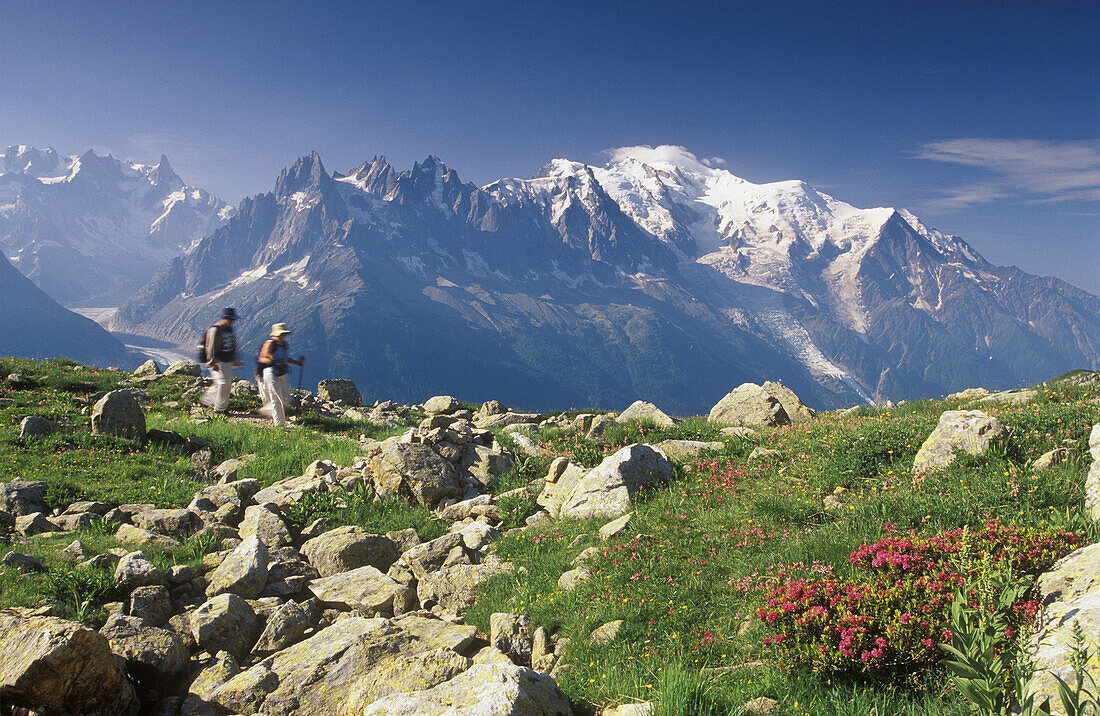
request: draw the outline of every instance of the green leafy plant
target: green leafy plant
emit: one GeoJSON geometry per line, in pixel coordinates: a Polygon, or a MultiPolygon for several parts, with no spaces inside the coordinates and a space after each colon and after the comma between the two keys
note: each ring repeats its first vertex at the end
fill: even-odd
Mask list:
{"type": "Polygon", "coordinates": [[[1084,631],[1079,621],[1075,620],[1072,627],[1071,656],[1070,662],[1075,674],[1074,685],[1069,685],[1060,675],[1052,674],[1056,680],[1058,693],[1066,716],[1097,716],[1100,712],[1100,692],[1095,676],[1087,669],[1096,656],[1087,643],[1084,631]]]}

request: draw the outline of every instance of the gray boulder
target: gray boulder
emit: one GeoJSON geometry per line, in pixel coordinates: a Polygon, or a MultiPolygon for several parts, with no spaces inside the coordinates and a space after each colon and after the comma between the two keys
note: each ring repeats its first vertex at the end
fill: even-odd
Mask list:
{"type": "Polygon", "coordinates": [[[257,536],[253,535],[244,539],[221,563],[209,577],[209,585],[206,592],[210,597],[229,592],[245,599],[253,599],[259,596],[264,588],[268,578],[269,556],[267,547],[257,536]]]}
{"type": "Polygon", "coordinates": [[[264,629],[253,648],[253,654],[263,657],[279,651],[300,641],[305,634],[316,622],[314,611],[307,605],[300,604],[289,600],[269,616],[264,629]]]}
{"type": "MultiPolygon", "coordinates": [[[[645,420],[653,422],[659,427],[672,427],[676,424],[673,419],[662,411],[655,405],[638,399],[616,418],[617,422],[622,423],[633,420],[645,420]]],[[[591,420],[588,425],[581,426],[582,431],[587,433],[591,428],[591,420]]]]}
{"type": "Polygon", "coordinates": [[[623,448],[607,458],[577,482],[569,496],[561,505],[560,513],[562,517],[586,518],[594,516],[617,517],[631,511],[630,495],[641,489],[668,481],[672,476],[672,464],[665,456],[650,446],[641,444],[633,444],[623,448]]]}
{"type": "Polygon", "coordinates": [[[145,624],[156,627],[164,626],[173,615],[173,609],[167,588],[159,585],[150,585],[135,588],[130,594],[128,612],[129,616],[141,619],[145,624]]]}
{"type": "Polygon", "coordinates": [[[124,589],[129,590],[143,586],[163,586],[165,582],[165,577],[156,567],[141,551],[127,554],[120,558],[114,572],[114,577],[124,589]]]}
{"type": "Polygon", "coordinates": [[[260,623],[251,606],[243,599],[233,594],[221,594],[210,599],[190,614],[190,624],[193,636],[198,646],[213,655],[225,650],[239,660],[244,658],[250,651],[258,635],[260,623]]]}
{"type": "Polygon", "coordinates": [[[60,528],[49,520],[40,512],[34,513],[17,517],[15,521],[15,531],[20,534],[26,537],[49,532],[57,531],[60,528]]]}
{"type": "Polygon", "coordinates": [[[145,441],[146,431],[145,413],[131,391],[127,390],[116,390],[108,393],[94,405],[91,416],[91,433],[117,436],[140,442],[145,441]]]}
{"type": "Polygon", "coordinates": [[[394,442],[385,445],[380,453],[372,458],[372,474],[375,487],[380,495],[400,495],[420,505],[433,508],[443,499],[461,496],[463,487],[453,466],[427,445],[394,442]]]}
{"type": "Polygon", "coordinates": [[[696,458],[705,451],[719,451],[724,447],[724,443],[715,441],[677,440],[671,439],[659,443],[654,446],[671,460],[678,462],[682,462],[696,458]]]}
{"type": "Polygon", "coordinates": [[[76,716],[115,716],[137,713],[138,702],[118,660],[113,657],[107,638],[76,623],[49,616],[37,616],[30,610],[9,608],[0,610],[0,701],[8,708],[26,708],[28,713],[69,714],[76,716]]]}
{"type": "Polygon", "coordinates": [[[1089,450],[1092,461],[1086,480],[1085,489],[1085,506],[1093,520],[1100,521],[1100,424],[1096,424],[1092,428],[1089,439],[1089,450]]]}
{"type": "Polygon", "coordinates": [[[255,536],[268,547],[272,549],[292,545],[293,541],[290,532],[282,518],[267,503],[248,507],[239,528],[239,534],[242,539],[255,536]]]}
{"type": "Polygon", "coordinates": [[[573,463],[564,457],[559,457],[550,463],[547,474],[544,479],[545,485],[536,499],[537,504],[544,508],[551,516],[555,517],[559,516],[562,503],[571,496],[576,485],[588,474],[589,470],[578,464],[573,463]]]}
{"type": "Polygon", "coordinates": [[[9,483],[0,483],[0,508],[16,516],[28,515],[37,512],[47,512],[47,507],[45,499],[47,490],[47,483],[43,481],[22,481],[16,480],[9,483]]]}
{"type": "Polygon", "coordinates": [[[512,613],[493,613],[490,618],[490,645],[498,649],[518,663],[530,660],[532,645],[532,636],[533,628],[530,618],[524,614],[512,613]]]}
{"type": "Polygon", "coordinates": [[[135,377],[141,377],[161,375],[163,371],[157,362],[153,359],[149,359],[131,373],[135,377]]]}
{"type": "Polygon", "coordinates": [[[922,445],[915,456],[913,470],[915,474],[946,468],[955,458],[957,452],[962,451],[976,456],[987,451],[992,441],[1004,433],[1005,429],[1001,422],[981,411],[946,411],[940,417],[936,427],[922,445]]]}
{"type": "Polygon", "coordinates": [[[513,565],[491,556],[485,562],[475,565],[460,564],[426,574],[416,585],[416,594],[422,608],[428,609],[438,605],[445,613],[457,615],[474,604],[478,588],[494,576],[512,570],[513,565]]]}
{"type": "Polygon", "coordinates": [[[353,610],[369,614],[392,615],[395,596],[399,590],[399,585],[395,580],[371,566],[367,565],[350,571],[311,581],[308,588],[326,607],[344,610],[353,610]]]}
{"type": "MultiPolygon", "coordinates": [[[[1076,675],[1071,664],[1073,648],[1073,628],[1077,623],[1086,637],[1086,647],[1096,650],[1095,636],[1100,632],[1100,544],[1094,544],[1077,550],[1056,563],[1051,570],[1039,578],[1038,584],[1042,606],[1035,622],[1039,627],[1029,638],[1029,646],[1037,676],[1031,692],[1038,695],[1037,702],[1049,697],[1053,715],[1060,716],[1065,713],[1059,700],[1054,674],[1072,684],[1076,684],[1076,675]]],[[[1100,669],[1094,660],[1084,668],[1093,679],[1100,683],[1100,669]]]]}
{"type": "Polygon", "coordinates": [[[187,361],[179,361],[173,363],[164,370],[163,375],[168,376],[201,377],[202,373],[202,368],[198,363],[187,361]]]}
{"type": "Polygon", "coordinates": [[[175,538],[180,538],[190,533],[194,525],[194,515],[186,509],[151,509],[131,515],[131,521],[136,527],[163,535],[175,538]]]}
{"type": "Polygon", "coordinates": [[[319,382],[317,386],[317,396],[320,400],[334,402],[338,400],[342,401],[349,406],[362,406],[362,399],[360,393],[353,381],[346,379],[327,379],[319,382]]]}
{"type": "Polygon", "coordinates": [[[331,530],[305,542],[302,546],[301,552],[322,578],[368,565],[384,572],[390,568],[400,555],[397,544],[388,537],[368,533],[360,527],[346,526],[331,530]]]}
{"type": "Polygon", "coordinates": [[[459,410],[461,407],[459,403],[454,397],[445,395],[439,395],[428,399],[423,405],[424,412],[430,415],[439,414],[451,414],[459,410]]]}
{"type": "Polygon", "coordinates": [[[45,437],[57,432],[59,427],[57,423],[51,420],[35,416],[26,416],[20,423],[19,438],[30,437],[45,437]]]}
{"type": "Polygon", "coordinates": [[[736,425],[765,426],[787,425],[791,420],[779,399],[761,386],[748,382],[742,384],[726,395],[711,409],[708,419],[713,423],[736,425]]]}
{"type": "Polygon", "coordinates": [[[189,667],[190,655],[185,645],[174,632],[145,624],[141,619],[130,616],[117,615],[110,618],[99,633],[109,640],[112,652],[125,660],[128,672],[139,681],[151,686],[179,676],[189,667]]]}
{"type": "Polygon", "coordinates": [[[792,423],[799,423],[807,421],[816,416],[816,412],[805,405],[794,392],[778,381],[767,381],[760,387],[779,402],[792,423]]]}
{"type": "Polygon", "coordinates": [[[362,716],[409,716],[429,714],[447,714],[451,716],[571,716],[573,712],[569,701],[551,676],[522,667],[498,663],[473,665],[470,669],[435,688],[389,695],[370,704],[361,712],[362,716]]]}

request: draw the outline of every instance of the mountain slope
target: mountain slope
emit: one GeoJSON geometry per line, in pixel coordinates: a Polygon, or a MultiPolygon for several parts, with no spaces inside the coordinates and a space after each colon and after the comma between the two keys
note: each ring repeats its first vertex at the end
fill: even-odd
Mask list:
{"type": "Polygon", "coordinates": [[[187,341],[228,304],[245,315],[239,329],[255,345],[272,321],[293,323],[292,349],[308,354],[312,372],[354,377],[368,395],[415,401],[440,391],[475,399],[494,397],[532,407],[569,404],[620,407],[641,396],[676,412],[704,412],[730,388],[745,380],[782,379],[817,407],[934,394],[977,383],[1009,385],[1100,363],[1100,299],[1060,282],[989,264],[962,241],[926,227],[912,214],[888,208],[858,209],[796,181],[758,185],[705,165],[680,147],[618,149],[604,168],[555,159],[530,180],[504,179],[478,189],[433,156],[401,173],[377,156],[346,175],[327,173],[315,152],[279,175],[274,192],[243,201],[235,218],[169,263],[118,312],[117,328],[187,341]]]}
{"type": "Polygon", "coordinates": [[[0,355],[36,358],[66,357],[82,362],[105,366],[128,367],[136,363],[123,344],[94,322],[60,306],[15,269],[5,258],[0,258],[0,355]]]}
{"type": "Polygon", "coordinates": [[[89,151],[79,156],[61,156],[52,149],[40,150],[23,146],[10,146],[0,152],[0,249],[24,275],[61,303],[76,306],[117,305],[148,280],[160,264],[183,251],[221,224],[232,212],[226,204],[204,190],[185,185],[162,155],[159,164],[151,166],[125,162],[89,151]]]}

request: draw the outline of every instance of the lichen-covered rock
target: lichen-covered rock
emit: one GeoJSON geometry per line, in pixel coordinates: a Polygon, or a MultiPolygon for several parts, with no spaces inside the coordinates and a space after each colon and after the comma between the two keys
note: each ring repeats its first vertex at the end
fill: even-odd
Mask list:
{"type": "Polygon", "coordinates": [[[141,682],[151,686],[179,676],[188,668],[190,654],[177,635],[171,631],[147,625],[137,617],[116,615],[109,619],[99,633],[109,640],[112,652],[126,660],[128,672],[141,682]]]}
{"type": "Polygon", "coordinates": [[[272,716],[329,716],[333,714],[359,714],[366,705],[397,688],[430,688],[470,663],[447,646],[424,639],[405,631],[399,624],[386,619],[350,617],[340,620],[311,637],[278,652],[230,680],[216,690],[212,700],[233,713],[251,714],[262,713],[272,716]]]}
{"type": "MultiPolygon", "coordinates": [[[[1058,696],[1054,675],[1058,675],[1072,685],[1077,682],[1071,663],[1074,622],[1079,623],[1086,639],[1086,646],[1096,649],[1095,638],[1100,631],[1100,543],[1079,549],[1060,560],[1038,580],[1039,600],[1043,605],[1036,617],[1036,623],[1040,627],[1030,636],[1029,645],[1037,677],[1031,692],[1038,695],[1037,704],[1049,696],[1053,714],[1060,716],[1065,713],[1058,696]]],[[[1086,668],[1086,672],[1100,683],[1100,667],[1094,659],[1086,668]]]]}
{"type": "Polygon", "coordinates": [[[222,710],[211,701],[216,690],[240,672],[240,668],[236,660],[227,651],[218,653],[210,664],[201,670],[191,683],[181,711],[180,716],[221,716],[222,710]]]}
{"type": "Polygon", "coordinates": [[[495,575],[512,570],[513,564],[495,558],[491,558],[478,565],[456,565],[426,574],[416,585],[416,595],[423,609],[428,609],[437,605],[448,613],[459,614],[475,602],[477,589],[495,575]]]}
{"type": "Polygon", "coordinates": [[[177,361],[168,366],[163,373],[164,376],[202,377],[202,368],[198,363],[187,361],[177,361]]]}
{"type": "Polygon", "coordinates": [[[143,363],[131,373],[135,377],[141,377],[161,375],[163,371],[158,363],[154,359],[149,359],[143,363]]]}
{"type": "Polygon", "coordinates": [[[1100,423],[1092,427],[1089,439],[1089,450],[1092,461],[1086,480],[1085,489],[1085,506],[1093,520],[1100,521],[1100,423]]]}
{"type": "Polygon", "coordinates": [[[194,525],[194,515],[186,509],[150,509],[132,515],[131,520],[132,524],[139,528],[178,539],[190,533],[194,525]]]}
{"type": "Polygon", "coordinates": [[[452,396],[440,395],[428,399],[423,405],[424,412],[430,415],[439,414],[450,414],[459,410],[461,406],[457,400],[452,396]]]}
{"type": "Polygon", "coordinates": [[[398,545],[391,539],[386,536],[371,534],[359,527],[351,526],[344,526],[329,531],[307,541],[302,545],[301,552],[322,578],[370,565],[383,572],[389,569],[400,555],[398,545]]]}
{"type": "Polygon", "coordinates": [[[420,505],[433,508],[444,499],[462,495],[463,487],[453,466],[427,445],[394,442],[388,444],[372,460],[372,471],[374,484],[380,496],[401,495],[420,505]]]}
{"type": "Polygon", "coordinates": [[[270,549],[275,549],[293,544],[293,540],[285,523],[279,515],[266,504],[260,504],[247,507],[239,529],[240,538],[245,539],[251,536],[255,536],[270,549]]]}
{"type": "Polygon", "coordinates": [[[27,416],[20,422],[19,433],[19,438],[34,437],[43,437],[48,436],[56,432],[59,428],[58,424],[51,420],[35,416],[27,416]]]}
{"type": "Polygon", "coordinates": [[[91,415],[91,429],[93,434],[111,435],[129,439],[139,442],[144,442],[146,434],[146,424],[144,411],[130,390],[116,390],[108,393],[94,405],[91,415]]]}
{"type": "Polygon", "coordinates": [[[621,449],[607,458],[577,482],[569,496],[561,505],[560,513],[562,517],[586,518],[596,516],[616,517],[631,511],[630,495],[643,488],[667,482],[672,476],[672,464],[665,456],[650,446],[641,444],[632,444],[621,449]]]}
{"type": "Polygon", "coordinates": [[[193,636],[198,646],[212,655],[224,650],[228,652],[238,659],[243,659],[250,651],[258,635],[259,622],[251,606],[244,600],[233,594],[222,594],[212,598],[203,604],[190,615],[190,623],[193,636]]]}
{"type": "Polygon", "coordinates": [[[309,607],[307,603],[303,605],[293,601],[289,601],[280,607],[268,617],[265,627],[253,648],[253,653],[262,656],[269,655],[300,641],[308,629],[313,626],[316,620],[314,610],[309,607]]]}
{"type": "Polygon", "coordinates": [[[503,664],[478,664],[443,684],[431,689],[389,695],[374,702],[361,712],[363,716],[407,716],[435,714],[453,716],[571,716],[573,712],[568,700],[551,676],[522,667],[503,664]]]}
{"type": "Polygon", "coordinates": [[[708,420],[713,423],[736,425],[765,426],[787,425],[791,420],[779,399],[761,386],[751,383],[743,383],[725,396],[711,409],[708,420]]]}
{"type": "Polygon", "coordinates": [[[394,598],[398,590],[397,582],[372,566],[367,565],[360,568],[310,582],[309,589],[326,607],[348,610],[354,610],[370,614],[379,613],[392,615],[394,598]]]}
{"type": "Polygon", "coordinates": [[[490,618],[490,645],[496,648],[517,662],[529,661],[531,655],[533,626],[529,617],[523,614],[513,613],[493,613],[490,618]]]}
{"type": "Polygon", "coordinates": [[[15,531],[20,534],[26,537],[58,530],[59,527],[46,518],[44,514],[38,512],[17,517],[15,521],[15,531]]]}
{"type": "Polygon", "coordinates": [[[940,416],[937,426],[921,446],[915,457],[913,470],[915,474],[946,468],[955,458],[956,452],[961,451],[976,455],[984,453],[989,447],[993,439],[1004,433],[1004,427],[1000,421],[981,411],[946,411],[940,416]]]}
{"type": "Polygon", "coordinates": [[[206,592],[211,597],[225,593],[231,593],[245,599],[254,599],[260,595],[266,585],[270,558],[267,547],[255,534],[246,538],[235,548],[225,558],[209,577],[209,585],[206,592]]]}
{"type": "Polygon", "coordinates": [[[120,558],[114,573],[115,578],[123,589],[132,590],[137,587],[153,585],[162,587],[165,583],[165,577],[156,567],[141,551],[127,554],[120,558]]]}
{"type": "Polygon", "coordinates": [[[816,416],[816,412],[803,404],[799,397],[791,390],[778,381],[767,381],[760,386],[766,393],[779,401],[788,417],[792,423],[799,423],[807,421],[816,416]]]}
{"type": "Polygon", "coordinates": [[[20,481],[16,480],[9,483],[0,483],[0,509],[10,513],[17,517],[32,514],[38,512],[47,513],[46,497],[47,483],[43,481],[20,481]]]}
{"type": "Polygon", "coordinates": [[[48,616],[35,616],[28,609],[0,609],[0,701],[7,707],[23,707],[35,709],[39,713],[79,716],[115,716],[136,713],[138,703],[132,688],[125,677],[118,660],[113,657],[107,638],[76,623],[48,616]]]}
{"type": "Polygon", "coordinates": [[[720,451],[724,446],[723,442],[713,441],[681,440],[668,439],[653,446],[671,460],[678,462],[682,462],[696,458],[706,451],[720,451]]]}
{"type": "MultiPolygon", "coordinates": [[[[675,421],[655,405],[638,399],[617,417],[616,421],[621,423],[633,420],[640,420],[651,421],[659,427],[671,427],[675,426],[675,421]]],[[[586,434],[591,428],[591,424],[581,427],[586,434]]]]}
{"type": "Polygon", "coordinates": [[[349,406],[362,406],[362,400],[361,395],[354,382],[348,379],[327,379],[319,382],[317,386],[317,398],[323,401],[342,401],[349,406]]]}
{"type": "Polygon", "coordinates": [[[564,457],[557,457],[550,465],[545,479],[545,485],[536,499],[536,503],[542,507],[553,517],[559,516],[562,504],[571,496],[576,485],[588,474],[589,470],[578,464],[573,463],[564,457]]]}
{"type": "Polygon", "coordinates": [[[160,585],[148,585],[135,588],[129,596],[128,616],[139,618],[148,625],[158,627],[166,625],[173,614],[173,609],[167,588],[160,585]]]}
{"type": "Polygon", "coordinates": [[[176,539],[126,523],[120,525],[115,533],[115,538],[122,542],[137,545],[155,544],[164,547],[178,547],[182,544],[176,539]]]}

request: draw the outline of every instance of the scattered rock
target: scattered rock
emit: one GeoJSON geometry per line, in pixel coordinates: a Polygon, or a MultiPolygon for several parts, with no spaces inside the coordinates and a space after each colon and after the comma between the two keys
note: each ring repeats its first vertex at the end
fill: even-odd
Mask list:
{"type": "Polygon", "coordinates": [[[149,359],[140,365],[132,374],[135,377],[141,377],[161,375],[163,371],[157,362],[153,359],[149,359]]]}
{"type": "Polygon", "coordinates": [[[416,595],[423,608],[428,609],[438,605],[445,613],[457,615],[475,602],[477,589],[493,576],[511,570],[514,566],[495,557],[477,565],[456,565],[427,574],[417,582],[416,595]]]}
{"type": "Polygon", "coordinates": [[[602,526],[599,530],[599,534],[602,540],[607,541],[624,532],[631,518],[633,513],[628,513],[602,526]]]}
{"type": "Polygon", "coordinates": [[[609,643],[615,639],[624,622],[621,620],[616,620],[607,623],[599,627],[592,632],[589,638],[590,643],[597,644],[605,644],[609,643]]]}
{"type": "Polygon", "coordinates": [[[348,610],[354,610],[369,614],[379,613],[392,615],[394,598],[398,590],[398,583],[372,566],[367,565],[353,570],[310,582],[309,589],[326,607],[348,610]]]}
{"type": "Polygon", "coordinates": [[[245,599],[254,599],[261,595],[268,578],[269,556],[267,546],[255,534],[245,538],[221,563],[209,577],[209,585],[206,591],[207,597],[225,593],[231,593],[245,599]]]}
{"type": "Polygon", "coordinates": [[[757,697],[745,703],[743,710],[743,714],[754,716],[760,716],[773,713],[779,708],[779,702],[773,699],[766,697],[757,697]]]}
{"type": "Polygon", "coordinates": [[[778,381],[767,381],[760,387],[774,398],[778,400],[792,423],[799,423],[807,421],[816,416],[816,412],[804,405],[795,393],[778,381]]]}
{"type": "Polygon", "coordinates": [[[56,432],[59,428],[58,424],[51,420],[35,416],[26,416],[20,423],[19,438],[32,437],[43,437],[48,436],[56,432]]]}
{"type": "Polygon", "coordinates": [[[109,619],[105,626],[100,630],[100,634],[108,639],[112,652],[125,660],[128,672],[147,688],[159,686],[162,682],[179,676],[189,667],[190,655],[184,644],[174,632],[146,624],[142,619],[129,616],[116,615],[109,619]]]}
{"type": "Polygon", "coordinates": [[[243,520],[240,525],[239,532],[241,539],[255,536],[270,549],[293,545],[293,541],[290,532],[282,518],[274,510],[275,505],[259,504],[246,508],[243,520]]]}
{"type": "Polygon", "coordinates": [[[437,414],[452,414],[461,408],[459,402],[453,397],[444,395],[440,395],[428,399],[423,405],[424,412],[430,415],[437,414]]]}
{"type": "Polygon", "coordinates": [[[202,373],[201,367],[198,363],[187,361],[179,361],[171,364],[163,373],[164,376],[177,376],[192,377],[196,378],[201,377],[202,373]]]}
{"type": "Polygon", "coordinates": [[[463,489],[456,472],[450,463],[429,447],[425,445],[394,442],[386,445],[372,461],[372,469],[374,485],[381,496],[397,494],[413,500],[417,504],[432,508],[444,499],[461,496],[463,489]]]}
{"type": "Polygon", "coordinates": [[[1066,448],[1057,448],[1043,454],[1033,462],[1032,468],[1036,470],[1044,469],[1065,462],[1070,457],[1070,450],[1066,448]]]}
{"type": "Polygon", "coordinates": [[[253,648],[253,653],[261,657],[266,656],[286,648],[301,640],[307,631],[315,624],[316,618],[313,610],[307,606],[292,601],[288,601],[271,614],[262,633],[253,648]]]}
{"type": "Polygon", "coordinates": [[[178,540],[144,529],[140,528],[128,523],[124,523],[119,526],[115,533],[115,538],[122,542],[142,546],[140,545],[153,544],[168,547],[178,547],[182,545],[178,540]]]}
{"type": "Polygon", "coordinates": [[[564,517],[585,518],[595,516],[616,517],[630,511],[630,494],[644,488],[667,482],[672,477],[672,464],[665,456],[650,446],[641,444],[633,444],[623,448],[607,458],[577,482],[568,498],[562,503],[560,513],[564,517]]]}
{"type": "MultiPolygon", "coordinates": [[[[662,428],[672,427],[676,424],[673,419],[662,411],[655,405],[638,399],[619,415],[615,420],[620,423],[639,420],[650,421],[662,428]]],[[[590,427],[583,428],[587,433],[590,427]]]]}
{"type": "Polygon", "coordinates": [[[37,558],[14,551],[10,551],[3,557],[2,562],[3,565],[28,572],[37,572],[46,571],[46,566],[37,558]]]}
{"type": "Polygon", "coordinates": [[[138,704],[134,693],[111,649],[107,638],[76,623],[49,616],[37,616],[30,610],[9,608],[0,610],[0,699],[7,708],[25,707],[26,713],[69,714],[76,716],[112,716],[136,713],[138,704]]]}
{"type": "Polygon", "coordinates": [[[360,527],[344,526],[328,531],[302,544],[301,552],[322,578],[369,565],[381,571],[387,571],[400,556],[397,544],[387,537],[368,533],[360,527]]]}
{"type": "Polygon", "coordinates": [[[49,532],[57,531],[58,527],[46,518],[44,514],[40,512],[33,513],[16,517],[15,526],[15,531],[20,534],[26,537],[49,532]]]}
{"type": "Polygon", "coordinates": [[[225,650],[239,660],[244,658],[250,651],[258,634],[259,622],[254,611],[246,601],[234,594],[222,594],[212,598],[203,604],[190,615],[190,623],[192,634],[198,646],[213,655],[225,650]]]}
{"type": "Polygon", "coordinates": [[[498,649],[517,663],[529,662],[532,648],[532,626],[530,618],[526,615],[514,613],[493,613],[490,618],[490,645],[498,649]]]}
{"type": "Polygon", "coordinates": [[[956,451],[960,450],[972,454],[982,454],[988,449],[993,439],[1004,433],[1004,426],[995,418],[988,416],[984,411],[946,411],[940,416],[937,426],[921,446],[915,458],[913,470],[915,474],[946,468],[955,458],[956,451]]]}
{"type": "Polygon", "coordinates": [[[721,399],[711,410],[708,418],[710,422],[737,425],[761,426],[765,427],[789,424],[791,420],[779,399],[763,387],[752,383],[743,383],[721,399]]]}
{"type": "Polygon", "coordinates": [[[724,447],[724,443],[715,441],[675,440],[669,439],[658,443],[654,447],[671,460],[678,462],[683,462],[695,459],[705,452],[710,451],[719,451],[724,447]]]}
{"type": "Polygon", "coordinates": [[[0,508],[18,517],[38,512],[47,513],[47,506],[45,500],[47,489],[47,483],[43,481],[20,481],[16,480],[6,484],[0,482],[0,508]]]}
{"type": "Polygon", "coordinates": [[[319,400],[331,402],[340,401],[349,406],[362,406],[362,400],[360,392],[353,381],[346,379],[330,379],[320,381],[317,386],[317,396],[319,400]]]}
{"type": "Polygon", "coordinates": [[[173,615],[173,606],[167,590],[164,586],[156,585],[149,585],[135,588],[130,594],[128,612],[129,616],[138,618],[150,626],[160,627],[166,625],[173,615]]]}
{"type": "Polygon", "coordinates": [[[146,425],[144,411],[130,390],[116,390],[108,393],[94,405],[91,415],[91,430],[93,434],[111,435],[129,439],[142,443],[146,435],[146,425]]]}
{"type": "Polygon", "coordinates": [[[148,560],[142,552],[138,551],[127,554],[119,559],[114,575],[124,589],[132,590],[137,587],[153,585],[162,587],[165,583],[165,577],[152,562],[148,560]]]}
{"type": "Polygon", "coordinates": [[[480,664],[433,689],[394,694],[375,701],[362,712],[363,716],[388,716],[422,714],[482,714],[494,716],[520,715],[527,716],[571,716],[573,712],[568,700],[551,676],[521,667],[498,664],[480,664]]]}

